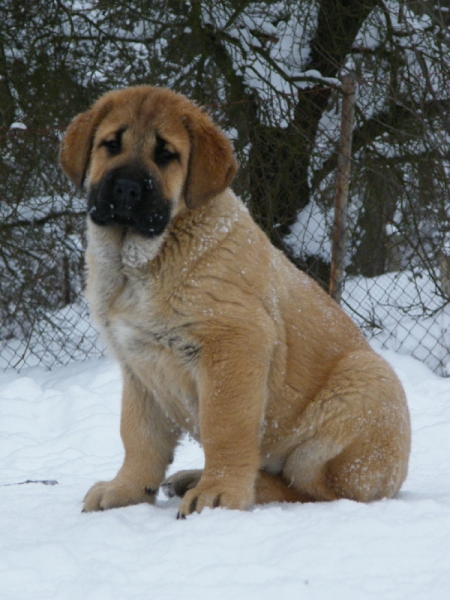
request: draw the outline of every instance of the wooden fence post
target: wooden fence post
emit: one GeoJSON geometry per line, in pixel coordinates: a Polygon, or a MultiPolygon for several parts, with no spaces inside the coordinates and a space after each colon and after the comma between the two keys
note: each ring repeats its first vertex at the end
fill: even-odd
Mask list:
{"type": "Polygon", "coordinates": [[[336,184],[335,209],[332,243],[332,256],[329,293],[340,305],[341,297],[343,276],[344,272],[348,195],[351,160],[352,136],[354,117],[355,93],[355,78],[353,74],[347,74],[342,79],[342,88],[343,94],[340,139],[336,184]]]}

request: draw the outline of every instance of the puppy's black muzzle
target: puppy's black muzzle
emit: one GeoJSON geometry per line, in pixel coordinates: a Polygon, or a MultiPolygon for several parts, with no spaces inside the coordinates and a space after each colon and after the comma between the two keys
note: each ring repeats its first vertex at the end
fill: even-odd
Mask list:
{"type": "Polygon", "coordinates": [[[120,178],[115,181],[112,188],[112,197],[113,203],[116,208],[117,213],[123,213],[124,215],[131,214],[141,200],[142,196],[142,188],[140,183],[131,179],[120,178]]]}
{"type": "Polygon", "coordinates": [[[123,166],[106,173],[99,183],[90,189],[88,203],[88,211],[93,222],[101,226],[117,224],[133,228],[144,237],[155,237],[161,234],[169,223],[171,210],[171,202],[163,198],[161,187],[151,175],[144,169],[138,166],[123,166]]]}

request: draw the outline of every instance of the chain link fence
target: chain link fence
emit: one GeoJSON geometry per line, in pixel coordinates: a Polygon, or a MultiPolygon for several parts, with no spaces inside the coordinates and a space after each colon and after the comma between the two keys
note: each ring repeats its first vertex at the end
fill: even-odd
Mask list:
{"type": "MultiPolygon", "coordinates": [[[[450,300],[449,276],[450,259],[437,247],[433,247],[435,260],[421,261],[417,246],[408,250],[407,237],[408,231],[390,224],[388,228],[389,235],[386,242],[388,250],[385,273],[369,277],[345,272],[341,304],[343,308],[360,326],[369,340],[376,340],[381,347],[416,357],[425,363],[438,374],[448,376],[450,364],[450,300]]],[[[323,265],[331,261],[332,249],[331,235],[333,224],[333,211],[326,211],[316,205],[311,205],[304,210],[294,228],[289,240],[301,255],[308,258],[306,268],[325,288],[329,282],[320,279],[317,274],[324,274],[323,265]]],[[[352,235],[357,227],[359,212],[350,204],[351,211],[348,225],[351,245],[352,235]]],[[[430,250],[430,239],[424,243],[428,257],[430,250]]]]}
{"type": "MultiPolygon", "coordinates": [[[[14,129],[9,132],[9,156],[20,176],[9,178],[8,186],[16,186],[15,202],[1,205],[2,246],[0,252],[1,269],[0,328],[0,368],[22,368],[40,365],[48,368],[103,355],[104,348],[90,321],[88,309],[83,296],[85,229],[84,200],[70,192],[61,172],[53,166],[45,173],[39,172],[39,187],[31,171],[24,175],[16,166],[21,161],[26,164],[29,154],[51,152],[55,161],[61,132],[54,131],[36,136],[24,130],[14,129]],[[39,140],[39,146],[33,145],[33,140],[39,140]]],[[[361,247],[361,228],[364,206],[359,200],[361,182],[358,174],[359,164],[356,157],[353,167],[347,233],[347,261],[342,293],[342,306],[362,328],[368,338],[377,340],[382,347],[412,355],[429,365],[437,373],[447,376],[450,357],[450,260],[445,253],[447,222],[433,207],[422,206],[418,214],[416,203],[408,204],[407,187],[395,186],[386,174],[385,184],[396,189],[397,214],[379,229],[377,244],[384,256],[372,253],[368,264],[357,268],[382,271],[365,276],[355,272],[355,259],[361,247]]],[[[328,289],[332,244],[334,180],[331,176],[327,187],[300,212],[299,217],[286,239],[286,244],[295,262],[328,289]]],[[[378,181],[375,189],[385,197],[378,181]]],[[[365,172],[364,190],[370,180],[365,172]]]]}
{"type": "Polygon", "coordinates": [[[360,324],[367,336],[388,348],[418,357],[439,374],[450,375],[450,120],[450,65],[449,38],[450,14],[445,3],[430,3],[423,0],[278,0],[274,2],[237,2],[231,0],[87,2],[37,0],[31,3],[3,0],[0,9],[0,367],[21,369],[36,365],[52,366],[103,354],[103,348],[92,326],[83,297],[85,202],[72,191],[57,164],[59,141],[70,119],[110,88],[144,84],[168,86],[203,104],[233,140],[241,167],[234,186],[272,242],[328,290],[330,282],[335,191],[342,93],[340,78],[347,72],[356,77],[356,99],[341,305],[360,324]]]}

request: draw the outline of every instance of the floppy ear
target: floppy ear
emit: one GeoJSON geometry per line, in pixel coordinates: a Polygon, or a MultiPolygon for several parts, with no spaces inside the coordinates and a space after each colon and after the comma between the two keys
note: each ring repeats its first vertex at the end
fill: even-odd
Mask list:
{"type": "Polygon", "coordinates": [[[71,181],[79,188],[82,188],[86,174],[90,158],[95,132],[100,123],[109,111],[109,104],[104,104],[98,107],[94,106],[91,110],[80,114],[75,117],[69,126],[61,143],[59,158],[62,168],[71,181]]]}
{"type": "Polygon", "coordinates": [[[185,115],[184,123],[190,137],[191,148],[187,178],[184,193],[186,205],[191,209],[195,208],[211,199],[223,191],[232,183],[238,167],[231,144],[227,137],[217,128],[209,117],[198,109],[191,115],[185,115]]]}

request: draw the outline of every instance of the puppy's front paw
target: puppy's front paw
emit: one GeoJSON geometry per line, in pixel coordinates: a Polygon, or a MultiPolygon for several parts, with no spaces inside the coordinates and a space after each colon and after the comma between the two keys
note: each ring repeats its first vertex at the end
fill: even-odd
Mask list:
{"type": "Polygon", "coordinates": [[[109,482],[98,482],[88,491],[84,499],[84,503],[83,512],[101,511],[108,509],[143,503],[154,503],[157,491],[148,487],[142,486],[128,482],[118,481],[115,479],[109,482]]]}
{"type": "Polygon", "coordinates": [[[177,518],[184,518],[188,515],[196,512],[200,513],[205,508],[214,508],[221,507],[238,510],[245,510],[251,507],[254,502],[254,491],[252,485],[244,484],[237,484],[234,482],[227,486],[225,481],[213,481],[209,482],[200,480],[197,486],[187,491],[186,492],[181,502],[177,518]]]}

